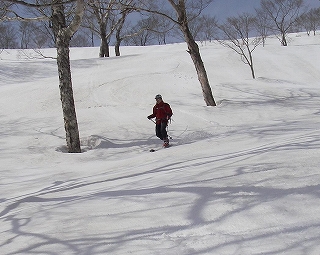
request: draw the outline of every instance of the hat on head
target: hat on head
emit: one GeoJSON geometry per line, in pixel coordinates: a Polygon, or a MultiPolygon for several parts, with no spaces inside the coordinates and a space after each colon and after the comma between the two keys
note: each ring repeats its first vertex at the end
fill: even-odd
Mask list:
{"type": "Polygon", "coordinates": [[[162,96],[159,94],[155,96],[155,99],[162,99],[162,96]]]}

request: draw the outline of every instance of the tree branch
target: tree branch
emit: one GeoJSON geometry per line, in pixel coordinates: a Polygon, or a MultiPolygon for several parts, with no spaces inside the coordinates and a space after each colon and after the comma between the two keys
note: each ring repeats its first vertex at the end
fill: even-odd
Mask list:
{"type": "Polygon", "coordinates": [[[43,4],[29,3],[22,0],[4,0],[4,1],[25,6],[30,7],[36,8],[41,7],[48,7],[56,5],[66,4],[78,1],[76,0],[66,0],[65,2],[59,3],[53,3],[43,4]]]}

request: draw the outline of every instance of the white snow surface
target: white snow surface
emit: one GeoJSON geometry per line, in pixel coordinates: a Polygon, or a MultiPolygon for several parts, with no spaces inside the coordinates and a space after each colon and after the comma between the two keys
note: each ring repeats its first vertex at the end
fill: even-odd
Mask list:
{"type": "MultiPolygon", "coordinates": [[[[249,67],[243,63],[236,53],[214,42],[199,45],[217,106],[206,107],[194,66],[184,43],[149,47],[121,47],[122,56],[98,59],[98,48],[71,48],[73,86],[83,154],[66,154],[65,135],[60,98],[56,60],[49,58],[37,58],[33,51],[5,50],[0,55],[0,223],[0,254],[91,255],[105,254],[120,255],[238,255],[261,254],[320,255],[320,35],[308,37],[304,34],[291,34],[289,47],[281,47],[278,39],[267,39],[267,46],[254,50],[254,61],[257,78],[252,79],[249,67]],[[170,104],[174,113],[169,129],[172,147],[161,149],[162,143],[154,134],[154,124],[146,118],[151,113],[155,94],[162,94],[164,100],[170,104]],[[153,153],[149,153],[150,148],[158,149],[153,153]]],[[[55,49],[45,49],[43,55],[55,57],[55,49]]]]}

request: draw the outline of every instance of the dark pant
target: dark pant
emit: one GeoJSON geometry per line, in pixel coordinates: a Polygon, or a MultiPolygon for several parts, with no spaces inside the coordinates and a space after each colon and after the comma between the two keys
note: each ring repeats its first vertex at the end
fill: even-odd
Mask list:
{"type": "Polygon", "coordinates": [[[156,124],[156,136],[162,140],[167,140],[167,133],[166,129],[167,125],[167,122],[162,122],[158,124],[156,124]]]}

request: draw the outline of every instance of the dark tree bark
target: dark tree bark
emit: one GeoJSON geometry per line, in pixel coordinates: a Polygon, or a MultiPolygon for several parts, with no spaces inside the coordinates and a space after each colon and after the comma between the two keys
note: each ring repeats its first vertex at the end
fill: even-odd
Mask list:
{"type": "Polygon", "coordinates": [[[127,9],[122,10],[121,18],[119,20],[118,25],[116,31],[115,38],[116,36],[115,50],[115,54],[116,56],[120,56],[120,45],[123,39],[123,37],[121,37],[121,31],[123,27],[124,23],[126,19],[126,16],[129,14],[130,10],[131,9],[127,9]]]}
{"type": "Polygon", "coordinates": [[[117,7],[116,8],[117,0],[107,0],[109,1],[101,0],[87,0],[88,7],[88,11],[93,15],[88,19],[87,17],[87,23],[91,23],[88,27],[98,34],[101,40],[99,55],[99,57],[109,57],[110,55],[109,44],[110,38],[117,26],[116,21],[114,17],[114,13],[117,7]],[[99,26],[98,28],[93,28],[96,26],[92,26],[92,18],[96,19],[99,26]]]}
{"type": "Polygon", "coordinates": [[[190,55],[195,66],[197,73],[199,82],[200,82],[203,94],[204,100],[207,106],[216,106],[215,100],[214,100],[204,64],[202,60],[199,48],[194,38],[189,29],[187,15],[186,11],[185,0],[179,0],[177,4],[172,0],[168,0],[175,10],[177,14],[178,18],[178,23],[179,27],[183,34],[188,47],[188,51],[187,51],[190,55]]]}
{"type": "Polygon", "coordinates": [[[299,18],[299,13],[304,4],[304,0],[262,0],[261,3],[262,8],[266,13],[271,21],[273,21],[275,28],[271,28],[276,32],[279,32],[280,34],[278,38],[280,41],[282,46],[286,46],[288,45],[287,41],[287,37],[290,30],[295,24],[297,21],[298,16],[299,18]]]}
{"type": "Polygon", "coordinates": [[[99,24],[100,28],[100,32],[101,42],[100,46],[99,57],[109,57],[110,55],[109,46],[107,38],[106,29],[106,24],[103,22],[99,24]]]}

